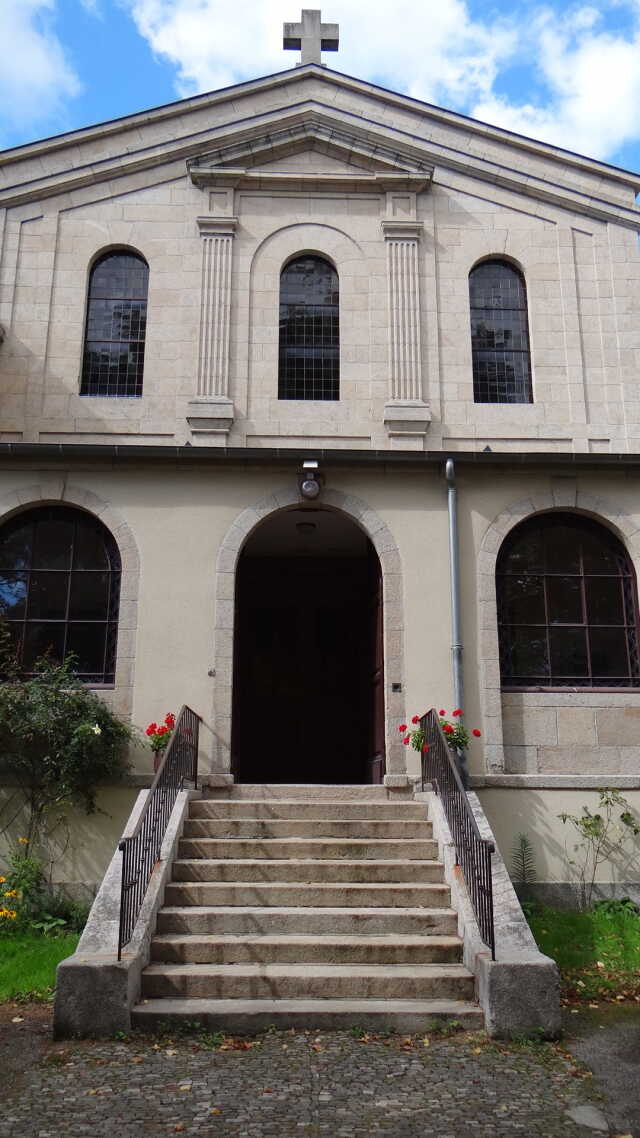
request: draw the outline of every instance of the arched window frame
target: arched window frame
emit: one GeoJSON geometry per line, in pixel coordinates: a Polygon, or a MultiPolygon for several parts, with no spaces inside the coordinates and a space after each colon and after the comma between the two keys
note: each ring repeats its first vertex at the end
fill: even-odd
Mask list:
{"type": "Polygon", "coordinates": [[[149,267],[146,260],[136,249],[129,247],[118,247],[105,250],[96,256],[90,268],[87,293],[80,395],[113,398],[136,398],[142,396],[148,298],[149,267]],[[108,262],[112,262],[111,281],[100,282],[100,273],[108,262]],[[116,259],[121,260],[120,279],[118,279],[116,259]],[[128,313],[129,328],[125,327],[128,313]],[[127,330],[133,334],[123,335],[127,330]]]}
{"type": "Polygon", "coordinates": [[[469,296],[474,403],[531,403],[533,399],[527,289],[524,274],[518,266],[508,259],[496,256],[486,258],[474,265],[469,274],[469,296]],[[492,271],[497,275],[491,293],[486,282],[482,293],[482,281],[492,271]],[[504,313],[503,319],[496,318],[496,313],[504,313]]]}
{"type": "Polygon", "coordinates": [[[55,659],[64,659],[72,652],[77,658],[79,678],[91,685],[114,685],[115,679],[120,592],[122,568],[119,549],[110,531],[92,514],[75,506],[45,505],[32,507],[14,515],[0,525],[0,610],[24,667],[23,675],[31,675],[33,662],[50,648],[55,659]],[[55,529],[48,549],[46,527],[53,523],[63,526],[56,538],[55,529]]]}
{"type": "MultiPolygon", "coordinates": [[[[278,398],[284,400],[339,400],[340,394],[339,279],[337,269],[329,258],[317,252],[301,252],[290,258],[281,269],[279,295],[279,343],[278,398]],[[296,294],[293,270],[304,263],[315,262],[317,268],[323,267],[325,283],[328,275],[330,282],[329,300],[325,291],[323,299],[293,300],[296,294]]],[[[317,288],[319,293],[323,282],[319,277],[317,288]]],[[[310,296],[313,285],[309,283],[308,290],[310,296]]]]}
{"type": "Polygon", "coordinates": [[[637,581],[632,561],[621,540],[602,523],[579,513],[553,511],[522,520],[505,538],[496,561],[496,589],[501,685],[506,690],[609,690],[640,688],[640,666],[637,581]],[[518,562],[518,548],[528,541],[530,545],[528,560],[518,562]],[[521,666],[528,659],[535,668],[521,666]],[[594,546],[598,547],[600,558],[594,557],[594,546]],[[560,550],[564,541],[567,552],[560,550]]]}

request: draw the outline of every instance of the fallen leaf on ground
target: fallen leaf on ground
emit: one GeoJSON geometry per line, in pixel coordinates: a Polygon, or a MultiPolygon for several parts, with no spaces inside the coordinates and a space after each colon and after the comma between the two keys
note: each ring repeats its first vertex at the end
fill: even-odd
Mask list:
{"type": "Polygon", "coordinates": [[[15,1023],[20,1023],[24,1021],[24,1017],[20,1016],[16,1016],[12,1018],[12,1022],[15,1023]]]}
{"type": "Polygon", "coordinates": [[[183,1131],[187,1128],[186,1127],[185,1123],[181,1122],[178,1123],[174,1125],[174,1131],[181,1132],[179,1131],[183,1131]]]}
{"type": "Polygon", "coordinates": [[[170,1049],[165,1051],[165,1054],[170,1057],[175,1056],[178,1052],[175,1050],[170,1049]]]}
{"type": "Polygon", "coordinates": [[[222,1113],[221,1109],[216,1107],[217,1108],[214,1108],[209,1112],[213,1115],[219,1115],[222,1113]]]}

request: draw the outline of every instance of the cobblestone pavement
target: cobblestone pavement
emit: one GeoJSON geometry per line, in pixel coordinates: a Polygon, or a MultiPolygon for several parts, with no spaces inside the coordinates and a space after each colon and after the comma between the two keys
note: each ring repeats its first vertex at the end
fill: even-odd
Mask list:
{"type": "Polygon", "coordinates": [[[611,1132],[594,1106],[591,1081],[566,1053],[549,1045],[497,1045],[479,1034],[418,1037],[356,1038],[356,1033],[267,1033],[254,1039],[225,1040],[205,1035],[147,1037],[134,1035],[128,1040],[51,1042],[49,1013],[16,1006],[0,1022],[3,1099],[0,1121],[0,1138],[170,1138],[179,1133],[207,1138],[296,1138],[388,1136],[395,1138],[515,1138],[582,1138],[611,1132]]]}

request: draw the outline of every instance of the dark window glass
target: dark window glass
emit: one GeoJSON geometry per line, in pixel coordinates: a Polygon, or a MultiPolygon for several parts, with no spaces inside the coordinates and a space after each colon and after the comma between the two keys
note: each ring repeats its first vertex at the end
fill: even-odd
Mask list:
{"type": "Polygon", "coordinates": [[[0,529],[0,615],[6,621],[25,675],[32,674],[36,660],[46,653],[57,661],[74,654],[79,677],[88,683],[113,683],[115,671],[120,580],[120,557],[113,538],[99,521],[81,511],[64,507],[40,507],[13,519],[0,529]]]}
{"type": "Polygon", "coordinates": [[[481,263],[471,271],[469,278],[474,400],[479,403],[527,403],[532,401],[526,290],[522,274],[506,261],[490,260],[481,263]]]}
{"type": "Polygon", "coordinates": [[[281,274],[280,295],[279,372],[278,398],[285,399],[339,400],[339,312],[338,277],[334,268],[322,258],[308,255],[297,258],[288,264],[281,274]]]}
{"type": "Polygon", "coordinates": [[[496,577],[502,687],[636,687],[640,685],[635,574],[625,550],[613,533],[591,520],[565,514],[547,514],[518,525],[504,543],[498,559],[496,577]]]}
{"type": "Polygon", "coordinates": [[[105,255],[93,266],[90,279],[87,311],[81,395],[120,397],[136,397],[142,394],[147,305],[148,267],[142,258],[132,252],[116,251],[105,255]]]}

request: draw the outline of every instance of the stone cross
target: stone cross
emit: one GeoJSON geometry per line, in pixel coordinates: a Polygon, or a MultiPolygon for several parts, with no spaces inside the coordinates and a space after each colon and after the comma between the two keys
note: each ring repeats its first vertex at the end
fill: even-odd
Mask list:
{"type": "Polygon", "coordinates": [[[283,49],[288,50],[301,50],[301,65],[313,63],[321,64],[321,51],[337,51],[339,44],[339,24],[321,23],[321,10],[303,9],[300,23],[283,23],[283,49]]]}

